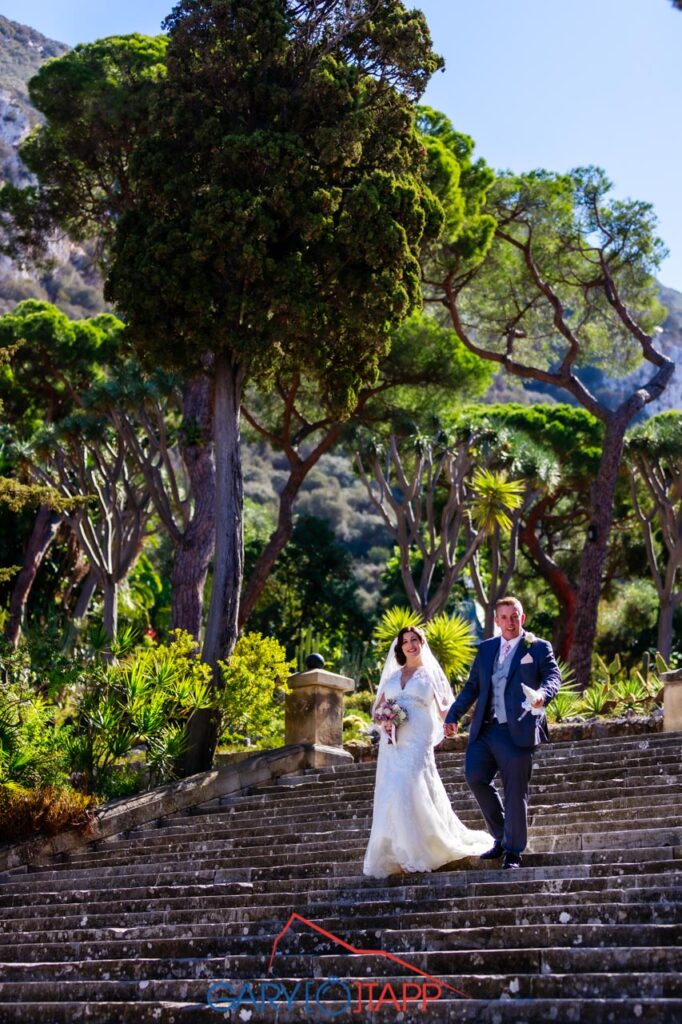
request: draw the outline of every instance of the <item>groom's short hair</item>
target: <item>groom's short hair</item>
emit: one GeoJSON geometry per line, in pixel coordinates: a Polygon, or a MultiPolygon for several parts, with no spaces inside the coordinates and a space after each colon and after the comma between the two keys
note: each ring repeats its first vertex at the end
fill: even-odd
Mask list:
{"type": "Polygon", "coordinates": [[[521,601],[516,597],[509,595],[496,601],[495,608],[495,613],[501,606],[512,605],[518,607],[519,614],[523,614],[523,607],[521,601]]]}

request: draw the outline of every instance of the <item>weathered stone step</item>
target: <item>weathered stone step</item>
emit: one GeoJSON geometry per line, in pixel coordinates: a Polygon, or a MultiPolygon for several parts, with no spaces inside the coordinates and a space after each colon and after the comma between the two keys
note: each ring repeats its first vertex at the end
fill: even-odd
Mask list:
{"type": "MultiPolygon", "coordinates": [[[[313,907],[306,908],[306,917],[321,928],[336,934],[359,918],[364,929],[402,929],[409,933],[430,926],[440,929],[483,927],[505,927],[532,924],[617,924],[623,921],[668,924],[682,920],[682,900],[643,900],[627,903],[601,903],[597,909],[588,904],[558,899],[553,906],[489,907],[462,907],[458,904],[429,910],[416,906],[381,904],[372,910],[364,907],[361,916],[344,907],[344,915],[340,918],[337,906],[321,911],[313,907]]],[[[247,911],[238,909],[203,911],[198,917],[188,914],[175,914],[141,915],[142,921],[126,919],[124,924],[113,925],[111,917],[103,923],[92,920],[86,914],[72,923],[60,922],[60,927],[51,929],[38,926],[31,930],[21,929],[22,939],[33,944],[49,945],[58,942],[87,943],[112,939],[136,940],[190,936],[205,937],[239,932],[240,938],[276,934],[286,921],[287,913],[273,919],[271,909],[266,907],[260,915],[251,908],[247,911]]],[[[16,943],[16,933],[0,932],[0,958],[16,943]]]]}
{"type": "MultiPolygon", "coordinates": [[[[633,875],[659,873],[679,880],[680,852],[670,848],[661,850],[648,848],[643,850],[613,851],[610,857],[576,859],[576,855],[538,855],[546,861],[531,867],[526,866],[513,874],[518,884],[537,886],[538,882],[546,880],[579,879],[586,877],[615,877],[621,872],[633,875]],[[675,852],[679,855],[677,860],[672,859],[675,852]]],[[[313,887],[318,891],[325,885],[331,890],[338,888],[347,889],[352,886],[371,888],[373,882],[379,887],[386,884],[387,880],[369,880],[358,871],[351,873],[329,874],[322,879],[268,877],[251,879],[257,891],[277,892],[285,889],[307,895],[313,887]]],[[[508,872],[497,868],[486,870],[448,865],[447,869],[423,876],[433,885],[439,885],[441,879],[448,880],[458,877],[494,882],[502,880],[504,885],[511,885],[508,872]]],[[[397,887],[406,883],[411,886],[419,883],[420,875],[409,875],[402,877],[394,877],[388,881],[397,887]]]]}
{"type": "MultiPolygon", "coordinates": [[[[642,750],[634,749],[628,750],[627,765],[622,764],[622,759],[614,759],[613,752],[597,750],[589,754],[570,754],[562,758],[554,758],[541,751],[537,754],[534,763],[534,773],[541,775],[550,774],[558,778],[567,775],[579,775],[604,770],[613,771],[616,766],[631,768],[642,767],[676,766],[676,753],[679,747],[672,743],[667,748],[642,750]]],[[[279,779],[275,782],[259,787],[259,792],[280,792],[284,789],[296,791],[311,785],[337,788],[342,791],[345,787],[362,785],[373,779],[376,768],[376,760],[365,765],[361,765],[341,776],[332,769],[324,769],[312,774],[304,773],[279,779]]],[[[458,755],[453,759],[448,759],[447,755],[437,755],[436,760],[441,776],[454,776],[463,774],[464,755],[458,755]]]]}
{"type": "MultiPolygon", "coordinates": [[[[537,752],[535,763],[537,770],[552,769],[558,771],[571,771],[584,763],[597,767],[624,760],[623,755],[627,754],[628,763],[632,758],[653,761],[674,757],[680,746],[682,733],[666,734],[662,733],[644,740],[633,741],[633,739],[586,741],[569,744],[546,744],[537,752]]],[[[373,775],[376,767],[376,758],[365,763],[332,766],[321,769],[310,768],[293,775],[279,777],[277,787],[300,785],[302,781],[326,780],[332,776],[340,786],[348,779],[360,781],[373,775]]],[[[440,751],[435,754],[439,771],[461,770],[465,756],[464,752],[446,752],[440,751]]]]}
{"type": "MultiPolygon", "coordinates": [[[[673,945],[666,946],[593,948],[566,946],[539,948],[502,948],[428,952],[402,952],[399,957],[416,968],[439,977],[451,974],[465,975],[475,969],[481,976],[507,974],[557,975],[591,973],[598,967],[601,972],[622,974],[679,972],[679,950],[673,945]]],[[[144,956],[130,960],[92,960],[3,964],[2,977],[4,982],[82,980],[90,983],[120,977],[133,981],[186,978],[199,979],[205,982],[225,978],[257,978],[262,976],[267,962],[262,955],[244,954],[230,954],[220,957],[167,958],[155,959],[144,956]]],[[[275,964],[277,976],[310,977],[316,974],[321,977],[375,977],[388,962],[375,955],[355,955],[350,961],[347,954],[338,952],[319,956],[278,951],[275,964]]],[[[390,971],[397,972],[399,966],[393,963],[390,971]]],[[[405,967],[401,973],[408,975],[410,971],[405,967]]]]}
{"type": "MultiPolygon", "coordinates": [[[[70,856],[61,863],[51,865],[50,869],[60,870],[142,863],[153,857],[156,863],[168,863],[198,858],[204,859],[211,854],[225,855],[229,852],[256,858],[272,850],[272,837],[249,842],[249,836],[240,837],[187,839],[183,842],[160,840],[152,844],[142,841],[122,849],[109,846],[70,856]]],[[[580,822],[568,820],[553,824],[545,822],[544,818],[530,825],[531,847],[537,852],[541,847],[531,841],[564,836],[574,837],[580,849],[579,836],[608,832],[621,833],[632,831],[642,818],[634,814],[630,815],[597,816],[594,821],[580,822]]],[[[307,835],[297,832],[277,842],[278,853],[297,856],[304,851],[322,853],[335,849],[342,843],[347,848],[365,849],[369,834],[369,824],[359,827],[340,830],[320,830],[307,835]]],[[[647,822],[649,830],[682,828],[682,815],[678,804],[658,807],[647,822]]]]}
{"type": "Polygon", "coordinates": [[[527,895],[530,876],[534,892],[559,893],[590,889],[597,892],[621,891],[624,887],[653,886],[678,886],[681,878],[679,862],[668,859],[656,862],[650,861],[621,863],[615,869],[606,864],[558,866],[552,869],[525,869],[512,875],[499,869],[451,872],[399,877],[381,881],[356,876],[326,879],[324,886],[313,887],[310,879],[285,880],[266,883],[209,881],[205,883],[188,885],[131,886],[112,891],[106,888],[80,890],[48,888],[29,893],[21,891],[0,896],[0,906],[7,908],[72,905],[89,908],[114,901],[167,902],[182,892],[188,899],[207,897],[230,899],[240,905],[249,900],[255,904],[284,905],[290,909],[300,904],[302,892],[307,902],[332,899],[348,902],[358,897],[407,901],[419,901],[437,894],[456,899],[467,894],[482,900],[495,895],[527,895]]]}
{"type": "MultiPolygon", "coordinates": [[[[342,860],[319,867],[315,874],[300,864],[251,869],[214,866],[181,874],[151,869],[131,875],[125,888],[167,886],[183,887],[191,885],[250,882],[259,890],[277,891],[278,886],[305,893],[314,888],[320,889],[322,880],[330,886],[350,884],[364,886],[369,882],[361,875],[360,865],[351,858],[349,862],[342,860]]],[[[624,870],[641,872],[678,870],[682,852],[679,848],[657,846],[614,850],[599,850],[524,855],[524,865],[513,877],[529,881],[549,877],[578,877],[583,874],[612,875],[624,870]]],[[[46,879],[29,873],[12,875],[2,888],[4,894],[83,889],[76,881],[63,873],[46,879]]],[[[509,877],[507,872],[501,873],[500,868],[481,869],[478,858],[466,858],[447,869],[456,873],[476,874],[479,879],[509,877]]],[[[117,872],[95,876],[90,871],[82,881],[89,882],[101,891],[118,889],[123,877],[117,872]]],[[[438,879],[440,872],[425,877],[438,879]]]]}
{"type": "MultiPolygon", "coordinates": [[[[609,780],[625,770],[630,776],[669,774],[677,777],[679,773],[679,762],[673,749],[663,755],[635,756],[628,758],[627,764],[614,763],[607,758],[559,765],[544,761],[538,757],[534,762],[533,779],[543,784],[555,784],[571,779],[575,784],[582,783],[587,779],[600,778],[609,780]]],[[[247,793],[220,798],[227,806],[239,806],[262,797],[276,797],[285,801],[292,801],[296,796],[314,789],[318,792],[339,794],[343,796],[369,788],[374,784],[375,768],[362,774],[356,774],[343,780],[322,774],[311,779],[303,775],[297,785],[283,785],[279,782],[265,785],[247,793]]],[[[460,785],[464,779],[464,761],[456,765],[444,765],[437,760],[438,772],[447,784],[460,785]]]]}
{"type": "MultiPolygon", "coordinates": [[[[266,827],[273,822],[280,824],[297,822],[312,823],[319,819],[315,807],[303,801],[303,807],[294,803],[287,807],[277,804],[277,811],[273,813],[273,805],[268,802],[254,807],[221,806],[209,814],[195,812],[182,816],[176,815],[167,819],[164,828],[211,829],[216,819],[227,825],[233,821],[241,826],[248,824],[254,828],[266,827]]],[[[603,794],[609,790],[602,786],[578,788],[563,783],[561,788],[536,785],[531,782],[530,806],[569,806],[589,809],[591,805],[602,806],[609,801],[603,794]]],[[[628,798],[638,800],[641,807],[651,806],[650,801],[660,795],[667,799],[682,786],[682,779],[652,775],[657,781],[645,785],[633,784],[632,780],[618,780],[615,798],[625,790],[628,798]]],[[[371,815],[373,791],[368,790],[360,797],[344,802],[339,797],[334,800],[333,810],[324,811],[325,801],[321,801],[320,813],[326,814],[330,820],[353,819],[371,815]]],[[[475,811],[475,804],[469,791],[446,785],[446,790],[455,810],[475,811]]]]}
{"type": "MultiPolygon", "coordinates": [[[[211,896],[204,894],[173,899],[145,900],[121,900],[100,904],[42,904],[36,907],[17,907],[15,911],[5,912],[0,922],[0,935],[49,930],[48,921],[59,921],[59,929],[105,929],[125,914],[126,926],[161,924],[177,924],[200,917],[203,922],[232,924],[244,921],[260,922],[286,916],[294,904],[293,893],[283,900],[251,898],[247,909],[241,896],[211,896]]],[[[641,904],[677,903],[682,909],[682,877],[679,885],[629,886],[595,889],[580,888],[558,892],[555,886],[550,892],[534,888],[533,901],[535,910],[569,910],[573,906],[585,906],[598,891],[603,904],[626,906],[641,904]]],[[[454,911],[471,913],[523,907],[527,901],[527,892],[466,895],[459,891],[436,890],[414,900],[403,898],[395,905],[406,912],[441,913],[454,911]]],[[[306,917],[318,919],[336,914],[342,906],[349,920],[364,916],[375,917],[385,911],[387,901],[373,893],[355,893],[351,896],[309,900],[306,907],[306,917]]]]}
{"type": "MultiPolygon", "coordinates": [[[[557,793],[561,792],[570,793],[595,790],[608,785],[640,784],[645,780],[651,781],[670,780],[670,784],[678,784],[682,776],[682,765],[671,758],[670,763],[659,765],[617,765],[580,772],[549,774],[534,768],[531,784],[533,791],[557,793]]],[[[330,783],[317,783],[309,789],[319,800],[333,795],[335,802],[354,801],[365,798],[373,792],[373,780],[363,782],[356,781],[343,787],[330,783]]],[[[256,810],[271,803],[273,792],[260,790],[255,793],[231,797],[222,804],[209,807],[202,805],[201,813],[209,816],[227,809],[256,810]]],[[[300,807],[301,793],[306,793],[306,787],[276,789],[278,808],[300,807]]],[[[455,774],[442,773],[441,777],[447,789],[452,791],[454,796],[467,794],[467,788],[463,771],[455,774]]],[[[196,811],[186,816],[197,817],[196,811]]]]}
{"type": "MultiPolygon", "coordinates": [[[[642,922],[628,923],[599,923],[586,921],[579,923],[554,924],[538,923],[439,929],[424,927],[406,932],[399,928],[360,928],[350,933],[339,926],[333,934],[361,949],[383,949],[399,955],[406,951],[492,948],[502,944],[509,947],[575,945],[608,945],[653,946],[678,945],[682,938],[682,928],[679,924],[642,922]]],[[[16,942],[3,947],[3,962],[62,961],[66,959],[115,959],[126,960],[140,956],[184,956],[201,957],[242,952],[269,956],[272,946],[272,936],[267,934],[254,935],[232,934],[225,927],[206,925],[199,934],[187,929],[178,929],[174,934],[162,934],[152,928],[151,935],[114,938],[77,939],[67,933],[55,942],[16,942]]],[[[295,953],[323,954],[336,952],[338,948],[336,941],[309,930],[285,935],[282,944],[285,950],[295,943],[295,953]]]]}
{"type": "MultiPolygon", "coordinates": [[[[103,1001],[114,1002],[120,1001],[143,1002],[148,1001],[198,1003],[205,1001],[211,980],[180,976],[170,979],[158,979],[153,976],[140,980],[120,977],[115,980],[61,980],[55,985],[55,981],[0,982],[0,1001],[10,1003],[22,1000],[39,1004],[57,999],[61,1002],[103,1001]]],[[[465,994],[466,999],[565,999],[566,977],[518,973],[506,974],[500,972],[493,975],[472,974],[458,975],[439,975],[438,980],[465,994]]],[[[677,972],[600,973],[596,971],[572,979],[573,998],[603,998],[638,999],[682,998],[682,976],[677,972]]],[[[387,960],[379,981],[371,975],[365,979],[365,993],[369,995],[368,984],[376,982],[375,996],[389,983],[395,992],[401,991],[408,973],[394,974],[394,965],[387,960]]],[[[284,985],[288,993],[294,992],[301,979],[278,976],[272,980],[273,985],[284,985]]],[[[347,974],[336,977],[351,977],[347,974]]]]}
{"type": "MultiPolygon", "coordinates": [[[[212,979],[262,977],[274,938],[295,908],[333,935],[329,938],[296,921],[277,947],[276,974],[293,979],[336,973],[340,977],[414,977],[367,953],[349,958],[332,936],[337,935],[361,949],[383,948],[438,976],[470,980],[469,1000],[444,1000],[428,1008],[428,1020],[522,1022],[595,1020],[673,1022],[681,1006],[679,964],[682,840],[680,738],[664,736],[554,746],[539,753],[532,783],[531,848],[520,871],[510,873],[469,858],[436,873],[371,881],[359,873],[370,823],[375,765],[340,767],[265,788],[174,816],[81,851],[70,860],[33,871],[7,873],[0,881],[0,908],[5,909],[0,937],[0,1012],[17,1009],[8,1019],[45,1023],[88,1018],[98,1024],[153,1019],[161,1021],[218,1019],[204,1001],[212,979]]],[[[470,826],[481,827],[480,817],[463,777],[462,753],[439,756],[438,763],[457,812],[470,826]]],[[[309,1018],[303,1004],[277,1011],[278,1024],[309,1018]]],[[[423,1011],[408,1006],[401,1024],[425,1020],[423,1011]]],[[[386,1024],[386,1013],[369,1011],[361,1019],[386,1024]]],[[[358,1021],[358,1014],[342,1013],[339,1019],[358,1021]]]]}
{"type": "MultiPolygon", "coordinates": [[[[333,852],[333,859],[321,862],[320,852],[302,846],[300,852],[278,854],[277,863],[273,864],[273,854],[245,855],[240,851],[227,851],[221,855],[196,856],[189,870],[184,859],[170,854],[170,860],[160,859],[152,865],[156,878],[175,874],[179,885],[184,879],[195,881],[208,871],[248,872],[241,877],[250,880],[266,877],[288,877],[296,873],[306,873],[309,878],[336,873],[348,862],[361,862],[365,846],[364,842],[342,850],[332,844],[321,851],[333,852]]],[[[524,866],[568,862],[564,859],[569,855],[577,861],[612,855],[611,851],[618,851],[613,863],[623,858],[625,852],[642,848],[682,847],[682,827],[622,831],[590,832],[566,837],[568,850],[562,850],[558,836],[555,850],[525,852],[524,866]]],[[[145,859],[138,863],[126,863],[110,866],[96,863],[86,868],[73,868],[67,863],[32,869],[24,875],[15,877],[24,879],[27,886],[48,882],[59,885],[66,883],[78,888],[86,880],[104,880],[115,883],[123,877],[141,876],[151,871],[145,859]]],[[[456,862],[463,866],[478,865],[478,858],[468,857],[456,862]]]]}
{"type": "MultiPolygon", "coordinates": [[[[175,816],[164,819],[162,823],[145,825],[125,833],[125,837],[119,837],[102,842],[101,847],[136,842],[144,837],[170,838],[186,836],[189,828],[195,835],[198,830],[205,834],[235,836],[246,834],[253,835],[255,829],[266,829],[269,838],[288,833],[292,829],[309,830],[317,825],[338,823],[371,824],[371,801],[361,810],[357,805],[349,806],[343,814],[324,806],[281,817],[273,808],[269,816],[260,813],[247,816],[235,815],[216,821],[214,817],[205,822],[197,822],[195,815],[181,820],[175,816]]],[[[530,816],[554,813],[558,819],[567,814],[574,814],[579,821],[583,817],[616,811],[620,808],[634,808],[649,813],[653,807],[675,798],[677,788],[665,785],[648,787],[633,791],[636,795],[623,796],[622,791],[612,796],[605,797],[602,791],[601,799],[588,802],[545,803],[531,793],[530,816]]],[[[453,804],[459,816],[467,812],[467,820],[480,822],[480,813],[472,796],[468,793],[466,806],[453,804]]]]}
{"type": "MultiPolygon", "coordinates": [[[[682,1000],[612,999],[463,1000],[456,998],[451,1000],[443,999],[428,1005],[428,1021],[468,1024],[546,1024],[550,1021],[560,1024],[645,1024],[674,1024],[682,1019],[682,1000]]],[[[0,1024],[67,1024],[84,1021],[100,1024],[158,1024],[165,1021],[175,1024],[192,1024],[216,1019],[216,1012],[205,1004],[189,1004],[174,1002],[111,1002],[106,1006],[107,1019],[101,1017],[101,1005],[91,1001],[75,1003],[43,1003],[38,1006],[28,1003],[8,1003],[0,1006],[0,1024]]],[[[325,1002],[325,1019],[333,1019],[342,1024],[356,1024],[359,1018],[354,1011],[345,1012],[347,1002],[325,1002]]],[[[289,1024],[311,1018],[304,1001],[277,1010],[277,1024],[289,1024]]],[[[425,1015],[421,1008],[414,1009],[409,1006],[401,1018],[401,1024],[424,1024],[425,1015]]],[[[363,1011],[362,1020],[374,1024],[379,1024],[386,1019],[386,1010],[379,1009],[375,1012],[363,1011]]]]}
{"type": "MultiPolygon", "coordinates": [[[[588,804],[544,804],[530,800],[529,815],[537,821],[550,824],[575,821],[610,820],[620,815],[635,821],[642,811],[659,815],[676,812],[680,807],[675,790],[668,786],[658,794],[647,793],[641,797],[615,797],[610,800],[595,801],[588,804]]],[[[369,829],[372,823],[372,807],[366,815],[359,816],[355,807],[354,816],[339,818],[327,810],[321,809],[313,816],[283,823],[274,815],[267,819],[260,818],[263,841],[279,841],[282,836],[309,835],[313,831],[365,826],[369,829]]],[[[203,841],[194,833],[187,834],[187,825],[163,825],[155,824],[132,829],[123,837],[95,841],[92,848],[98,850],[131,850],[142,840],[152,848],[176,841],[182,846],[190,846],[203,841]]],[[[213,841],[218,842],[222,839],[240,839],[254,836],[254,826],[243,821],[238,815],[225,822],[211,821],[210,831],[213,841]]],[[[480,812],[471,797],[466,807],[461,804],[456,808],[459,817],[467,824],[475,826],[480,820],[480,812]]]]}
{"type": "MultiPolygon", "coordinates": [[[[369,835],[371,820],[370,815],[339,824],[334,822],[317,820],[316,827],[269,827],[256,837],[251,828],[217,825],[199,836],[194,833],[188,835],[186,829],[175,828],[173,835],[167,830],[151,830],[135,833],[135,837],[94,843],[86,852],[70,855],[69,863],[91,862],[95,856],[128,856],[137,852],[190,851],[198,849],[218,849],[229,843],[231,848],[255,848],[277,842],[278,848],[312,840],[337,839],[340,843],[362,831],[369,835]]],[[[553,829],[565,831],[577,824],[602,823],[618,823],[638,825],[641,821],[643,808],[649,812],[649,821],[664,819],[670,823],[679,824],[682,819],[679,802],[673,792],[667,791],[664,795],[669,802],[656,803],[652,808],[650,800],[643,801],[641,805],[613,807],[608,802],[604,808],[585,811],[578,804],[557,809],[550,805],[529,808],[531,827],[542,830],[553,829]]],[[[458,815],[466,826],[476,828],[481,827],[480,811],[465,812],[458,807],[458,815]]]]}
{"type": "MultiPolygon", "coordinates": [[[[167,886],[154,889],[135,888],[118,890],[115,901],[108,890],[74,892],[70,890],[0,897],[4,922],[54,916],[65,920],[70,916],[140,913],[155,908],[170,912],[184,908],[243,907],[246,900],[255,908],[267,907],[289,911],[300,902],[300,892],[259,890],[250,883],[193,886],[183,888],[181,897],[176,886],[167,886]]],[[[447,900],[458,905],[490,905],[517,906],[527,900],[528,884],[526,879],[518,883],[497,871],[494,881],[473,881],[468,879],[481,877],[481,873],[460,873],[456,875],[442,874],[427,876],[414,884],[362,886],[346,889],[335,886],[320,890],[308,889],[307,907],[348,905],[356,907],[387,901],[423,906],[447,900]]],[[[666,861],[669,872],[645,874],[619,873],[613,876],[593,877],[551,878],[533,881],[533,901],[537,906],[560,899],[593,900],[599,898],[618,899],[625,902],[647,899],[654,894],[670,895],[681,892],[682,874],[666,861]]]]}

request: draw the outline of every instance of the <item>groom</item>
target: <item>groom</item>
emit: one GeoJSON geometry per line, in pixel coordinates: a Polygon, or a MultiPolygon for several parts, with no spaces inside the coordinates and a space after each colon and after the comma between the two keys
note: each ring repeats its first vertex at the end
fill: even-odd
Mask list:
{"type": "Polygon", "coordinates": [[[494,860],[503,857],[504,869],[518,869],[527,841],[527,805],[533,753],[548,736],[544,707],[557,693],[561,684],[561,676],[550,644],[522,630],[525,617],[520,600],[507,596],[496,603],[495,620],[501,634],[480,644],[467,682],[445,717],[445,735],[451,737],[456,733],[460,719],[477,700],[470,728],[465,764],[465,777],[480,807],[495,844],[481,859],[494,860]],[[504,787],[504,806],[492,781],[499,771],[504,787]],[[523,691],[522,684],[536,692],[532,707],[523,691]]]}

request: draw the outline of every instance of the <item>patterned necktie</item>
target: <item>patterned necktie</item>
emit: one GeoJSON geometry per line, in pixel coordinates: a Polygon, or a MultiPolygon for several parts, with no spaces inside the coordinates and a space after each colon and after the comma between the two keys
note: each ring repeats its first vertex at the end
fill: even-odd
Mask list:
{"type": "Polygon", "coordinates": [[[503,646],[501,654],[501,661],[504,662],[507,658],[510,652],[511,648],[511,643],[508,641],[506,641],[503,646]]]}

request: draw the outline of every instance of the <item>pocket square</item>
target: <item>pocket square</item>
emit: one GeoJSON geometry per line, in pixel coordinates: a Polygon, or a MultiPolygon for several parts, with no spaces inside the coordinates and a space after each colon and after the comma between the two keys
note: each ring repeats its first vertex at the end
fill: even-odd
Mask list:
{"type": "Polygon", "coordinates": [[[522,658],[520,663],[523,664],[532,664],[533,660],[532,656],[528,653],[522,658]]]}

